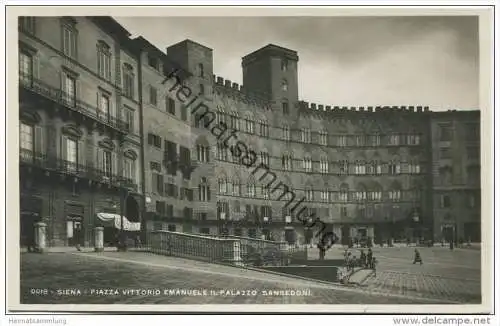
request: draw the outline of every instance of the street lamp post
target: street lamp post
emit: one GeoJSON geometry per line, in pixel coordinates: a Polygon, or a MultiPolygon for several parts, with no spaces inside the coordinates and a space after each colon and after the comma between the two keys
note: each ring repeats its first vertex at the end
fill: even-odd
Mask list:
{"type": "Polygon", "coordinates": [[[225,221],[226,215],[225,217],[225,212],[221,212],[220,214],[221,226],[220,231],[222,236],[225,237],[225,221]]]}
{"type": "MultiPolygon", "coordinates": [[[[265,216],[264,215],[263,220],[265,228],[266,230],[267,228],[267,224],[269,221],[269,217],[265,216]]],[[[264,236],[264,240],[268,240],[269,236],[265,234],[263,234],[264,236]]]]}
{"type": "Polygon", "coordinates": [[[125,204],[128,193],[127,189],[121,183],[120,188],[120,228],[119,247],[119,251],[126,251],[127,249],[127,245],[125,239],[124,225],[125,209],[125,204]]]}

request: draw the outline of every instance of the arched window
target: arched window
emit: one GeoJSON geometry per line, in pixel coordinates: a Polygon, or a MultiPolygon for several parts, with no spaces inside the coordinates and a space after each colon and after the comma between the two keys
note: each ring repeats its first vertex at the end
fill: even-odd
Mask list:
{"type": "Polygon", "coordinates": [[[222,142],[218,142],[217,145],[217,159],[219,159],[221,161],[228,161],[228,156],[229,150],[227,146],[222,142]]]}
{"type": "Polygon", "coordinates": [[[329,145],[328,144],[328,134],[325,130],[319,132],[319,144],[325,146],[329,145]]]}
{"type": "Polygon", "coordinates": [[[312,160],[310,156],[308,155],[306,155],[303,160],[303,168],[304,172],[312,172],[312,160]]]}
{"type": "Polygon", "coordinates": [[[259,187],[261,188],[262,198],[266,199],[270,199],[270,185],[265,183],[264,183],[259,187]]]}
{"type": "Polygon", "coordinates": [[[327,186],[325,189],[321,191],[321,201],[324,202],[329,202],[329,192],[327,188],[327,186]]]}
{"type": "Polygon", "coordinates": [[[339,201],[345,202],[349,201],[349,186],[345,183],[340,186],[339,201]]]}
{"type": "Polygon", "coordinates": [[[356,190],[355,195],[355,200],[360,201],[366,201],[367,199],[367,193],[366,188],[363,184],[359,184],[356,190]]]}
{"type": "Polygon", "coordinates": [[[282,130],[283,131],[282,134],[283,140],[289,141],[290,139],[290,129],[288,125],[283,125],[282,130]]]}
{"type": "Polygon", "coordinates": [[[226,113],[221,109],[220,108],[217,112],[217,121],[219,124],[222,123],[227,123],[226,120],[226,113]]]}
{"type": "Polygon", "coordinates": [[[266,151],[262,151],[261,153],[260,151],[260,162],[268,167],[270,166],[269,155],[266,151]]]}
{"type": "Polygon", "coordinates": [[[284,154],[282,157],[282,166],[283,170],[285,170],[289,171],[293,169],[293,158],[291,154],[284,154]]]}
{"type": "Polygon", "coordinates": [[[330,173],[329,172],[329,168],[328,159],[326,156],[322,156],[320,159],[320,172],[324,174],[330,173]]]}
{"type": "Polygon", "coordinates": [[[391,187],[389,191],[389,199],[392,201],[400,201],[402,196],[401,187],[401,186],[398,182],[394,182],[391,186],[391,187]]]}
{"type": "Polygon", "coordinates": [[[241,196],[241,184],[239,178],[235,177],[234,179],[233,177],[232,185],[233,195],[236,196],[241,196]]]}
{"type": "Polygon", "coordinates": [[[136,163],[137,155],[134,151],[129,150],[124,152],[123,164],[124,166],[123,171],[124,169],[124,177],[126,180],[126,182],[131,182],[129,183],[136,184],[137,182],[137,167],[136,163]]]}
{"type": "Polygon", "coordinates": [[[378,183],[374,183],[371,188],[369,194],[368,199],[372,201],[376,201],[377,202],[382,201],[382,188],[378,183]]]}
{"type": "Polygon", "coordinates": [[[245,120],[246,124],[246,132],[249,133],[253,134],[255,131],[255,122],[251,116],[249,115],[248,115],[245,120]]]}
{"type": "Polygon", "coordinates": [[[205,138],[201,137],[199,138],[198,138],[196,142],[196,146],[197,160],[200,162],[209,162],[210,160],[210,149],[208,141],[205,138]]]}
{"type": "Polygon", "coordinates": [[[288,91],[288,83],[286,79],[285,78],[282,82],[282,90],[284,91],[288,91]]]}
{"type": "Polygon", "coordinates": [[[238,131],[240,130],[239,117],[238,113],[236,112],[231,112],[230,117],[230,125],[229,127],[233,129],[238,131]]]}
{"type": "Polygon", "coordinates": [[[284,115],[288,115],[289,113],[289,103],[287,99],[283,99],[282,102],[282,111],[284,115]]]}
{"type": "Polygon", "coordinates": [[[314,199],[314,191],[311,186],[307,186],[305,190],[305,196],[307,201],[313,201],[314,199]]]}
{"type": "Polygon", "coordinates": [[[202,177],[198,188],[199,192],[199,201],[210,201],[211,196],[210,191],[210,187],[205,177],[202,177]]]}
{"type": "Polygon", "coordinates": [[[97,44],[97,60],[98,58],[97,65],[98,75],[103,78],[110,80],[111,78],[111,53],[110,46],[106,43],[103,41],[99,41],[97,44]]]}
{"type": "Polygon", "coordinates": [[[269,135],[269,127],[266,121],[262,119],[260,120],[259,121],[259,135],[264,137],[268,137],[269,135]]]}
{"type": "Polygon", "coordinates": [[[288,70],[288,60],[286,58],[282,58],[284,59],[281,59],[281,69],[284,73],[285,72],[288,70]]]}
{"type": "Polygon", "coordinates": [[[256,196],[256,187],[254,183],[253,182],[249,182],[247,185],[247,196],[252,198],[256,196]]]}
{"type": "Polygon", "coordinates": [[[131,98],[134,98],[135,78],[133,67],[129,64],[128,63],[124,63],[123,68],[123,92],[124,96],[131,98]]]}
{"type": "Polygon", "coordinates": [[[227,183],[226,178],[222,177],[221,179],[220,177],[218,184],[219,182],[219,193],[222,194],[226,194],[227,192],[227,183]]]}

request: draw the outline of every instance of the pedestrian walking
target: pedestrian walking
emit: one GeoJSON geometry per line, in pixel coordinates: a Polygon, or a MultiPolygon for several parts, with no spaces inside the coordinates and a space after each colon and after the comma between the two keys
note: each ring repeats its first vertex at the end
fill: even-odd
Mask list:
{"type": "Polygon", "coordinates": [[[325,256],[326,250],[324,245],[320,243],[318,243],[317,246],[319,250],[319,258],[320,260],[324,260],[325,256]]]}
{"type": "Polygon", "coordinates": [[[373,255],[373,253],[370,247],[368,250],[367,257],[367,261],[370,266],[372,261],[373,255]]]}
{"type": "Polygon", "coordinates": [[[346,250],[344,254],[344,265],[348,270],[349,264],[349,262],[351,253],[346,250]]]}
{"type": "Polygon", "coordinates": [[[139,235],[136,235],[135,240],[135,246],[136,248],[140,248],[141,246],[141,240],[139,235]]]}
{"type": "Polygon", "coordinates": [[[82,233],[81,224],[79,223],[78,222],[75,226],[73,237],[74,237],[75,245],[76,249],[79,251],[81,251],[81,247],[82,233]]]}
{"type": "Polygon", "coordinates": [[[29,223],[26,232],[27,244],[27,248],[28,252],[33,252],[36,250],[35,233],[35,226],[32,219],[29,223]]]}
{"type": "Polygon", "coordinates": [[[420,263],[421,266],[423,263],[421,256],[418,250],[416,249],[415,248],[414,259],[413,264],[420,263]]]}
{"type": "Polygon", "coordinates": [[[366,268],[367,266],[367,257],[363,249],[362,251],[361,249],[360,254],[360,259],[361,267],[366,268]]]}
{"type": "Polygon", "coordinates": [[[371,268],[374,272],[373,276],[376,277],[376,267],[378,262],[376,258],[374,257],[372,257],[371,264],[370,262],[371,268]]]}

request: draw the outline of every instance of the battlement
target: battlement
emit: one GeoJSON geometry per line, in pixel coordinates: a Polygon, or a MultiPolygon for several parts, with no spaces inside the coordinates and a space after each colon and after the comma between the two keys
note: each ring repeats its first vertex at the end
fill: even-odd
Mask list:
{"type": "Polygon", "coordinates": [[[323,104],[312,103],[301,101],[299,103],[300,108],[307,110],[319,111],[332,112],[417,112],[415,113],[424,112],[430,112],[429,106],[369,106],[365,107],[365,106],[356,107],[323,105],[323,104]]]}
{"type": "Polygon", "coordinates": [[[233,94],[236,93],[245,97],[251,102],[258,102],[259,104],[270,105],[267,94],[262,93],[254,91],[250,91],[244,87],[244,86],[230,80],[217,75],[213,75],[213,80],[214,86],[223,91],[229,92],[233,94]]]}

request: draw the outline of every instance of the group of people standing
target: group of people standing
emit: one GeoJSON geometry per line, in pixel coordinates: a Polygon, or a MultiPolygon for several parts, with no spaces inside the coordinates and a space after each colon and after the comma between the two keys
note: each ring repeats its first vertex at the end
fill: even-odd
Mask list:
{"type": "Polygon", "coordinates": [[[373,254],[371,248],[369,248],[367,253],[364,252],[364,250],[360,250],[360,257],[358,258],[346,249],[344,253],[344,263],[347,270],[350,271],[357,267],[367,268],[375,270],[376,268],[377,261],[373,254]]]}

